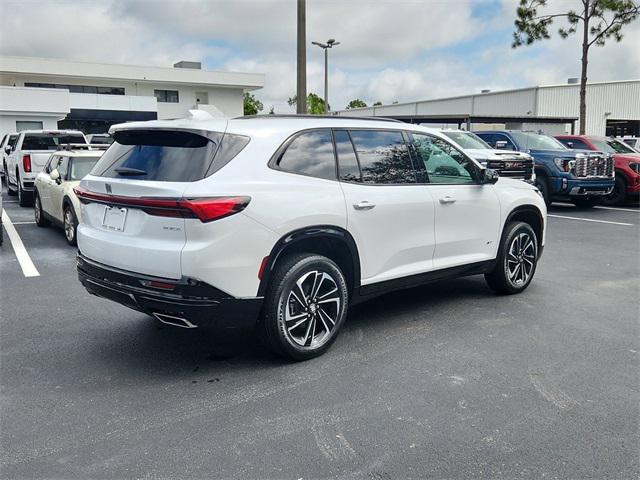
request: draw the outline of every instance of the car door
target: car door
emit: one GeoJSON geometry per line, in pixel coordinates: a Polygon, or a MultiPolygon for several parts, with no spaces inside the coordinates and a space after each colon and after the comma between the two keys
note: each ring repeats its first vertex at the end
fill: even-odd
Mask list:
{"type": "Polygon", "coordinates": [[[413,132],[412,137],[416,153],[428,175],[430,192],[434,200],[435,220],[435,249],[433,259],[433,269],[439,269],[453,267],[492,259],[496,257],[499,238],[501,212],[499,200],[493,184],[479,184],[481,168],[467,156],[443,139],[424,133],[413,132]]]}
{"type": "Polygon", "coordinates": [[[60,221],[63,221],[62,204],[64,189],[62,184],[68,179],[69,156],[60,156],[56,168],[60,176],[57,181],[51,180],[49,190],[49,206],[48,213],[56,219],[60,221]]]}
{"type": "Polygon", "coordinates": [[[358,245],[361,267],[361,285],[368,285],[424,272],[432,269],[432,261],[434,250],[434,206],[430,194],[418,183],[404,134],[399,130],[347,129],[335,129],[334,134],[340,180],[346,203],[347,215],[347,227],[358,245]]]}
{"type": "Polygon", "coordinates": [[[50,173],[56,166],[59,160],[59,156],[55,155],[51,155],[42,172],[36,177],[35,184],[40,200],[40,203],[42,210],[48,213],[50,209],[49,207],[50,203],[50,192],[52,181],[50,177],[50,173]]]}

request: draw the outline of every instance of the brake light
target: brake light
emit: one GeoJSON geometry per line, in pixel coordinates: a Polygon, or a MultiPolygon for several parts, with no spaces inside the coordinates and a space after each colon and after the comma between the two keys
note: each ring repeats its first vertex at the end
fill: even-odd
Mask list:
{"type": "Polygon", "coordinates": [[[204,223],[220,219],[242,211],[250,203],[250,197],[243,196],[231,197],[215,197],[187,199],[183,198],[178,199],[147,197],[138,198],[91,192],[81,187],[75,187],[74,191],[81,202],[85,204],[90,203],[100,203],[141,209],[150,215],[170,217],[197,218],[204,223]]]}
{"type": "Polygon", "coordinates": [[[24,172],[31,172],[31,158],[29,154],[25,154],[24,156],[23,154],[23,166],[24,172]]]}

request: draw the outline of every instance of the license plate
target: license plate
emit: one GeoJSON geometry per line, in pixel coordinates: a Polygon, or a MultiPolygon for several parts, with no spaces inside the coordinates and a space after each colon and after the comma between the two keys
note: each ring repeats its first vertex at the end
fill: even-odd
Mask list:
{"type": "Polygon", "coordinates": [[[123,231],[124,229],[127,213],[127,208],[113,207],[107,206],[105,208],[102,225],[106,229],[114,231],[123,231]]]}

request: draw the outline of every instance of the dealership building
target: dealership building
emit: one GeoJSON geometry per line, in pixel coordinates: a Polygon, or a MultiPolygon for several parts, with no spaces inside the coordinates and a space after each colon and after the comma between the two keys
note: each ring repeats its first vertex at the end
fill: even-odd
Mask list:
{"type": "MultiPolygon", "coordinates": [[[[579,110],[579,86],[576,79],[569,79],[567,84],[542,86],[494,92],[486,90],[476,94],[364,108],[345,110],[335,113],[346,116],[383,116],[414,123],[427,124],[435,127],[475,129],[486,128],[541,130],[550,134],[577,133],[579,110]]],[[[640,79],[626,81],[596,82],[587,84],[587,133],[595,135],[629,135],[640,136],[640,79]]]]}
{"type": "Polygon", "coordinates": [[[203,70],[199,62],[178,62],[172,67],[120,65],[25,57],[5,57],[0,57],[0,134],[28,129],[79,129],[86,133],[105,133],[112,124],[130,121],[179,118],[186,116],[189,109],[204,110],[214,115],[233,116],[243,115],[243,93],[261,88],[264,83],[264,74],[203,70]]]}

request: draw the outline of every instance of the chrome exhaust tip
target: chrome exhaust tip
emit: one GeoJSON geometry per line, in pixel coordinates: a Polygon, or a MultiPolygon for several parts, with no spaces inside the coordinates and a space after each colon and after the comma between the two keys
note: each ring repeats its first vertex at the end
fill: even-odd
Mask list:
{"type": "Polygon", "coordinates": [[[181,317],[174,316],[161,313],[153,313],[153,316],[158,319],[162,323],[178,327],[191,329],[196,328],[198,326],[190,322],[186,319],[181,317]]]}

